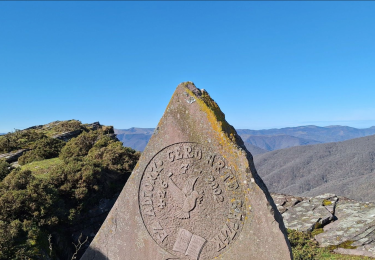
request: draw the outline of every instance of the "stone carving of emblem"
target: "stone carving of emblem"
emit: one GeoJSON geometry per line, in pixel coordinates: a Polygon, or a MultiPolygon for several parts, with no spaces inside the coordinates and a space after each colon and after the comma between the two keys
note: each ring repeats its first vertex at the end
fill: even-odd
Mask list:
{"type": "Polygon", "coordinates": [[[150,235],[158,245],[180,259],[208,260],[218,256],[230,247],[239,235],[243,226],[245,215],[245,205],[244,196],[233,168],[226,161],[223,157],[212,152],[208,147],[195,143],[178,143],[165,148],[155,155],[144,171],[139,188],[139,206],[143,221],[150,235]]]}
{"type": "MultiPolygon", "coordinates": [[[[168,179],[168,183],[169,189],[168,189],[171,193],[171,197],[177,208],[176,216],[177,218],[186,219],[190,218],[190,211],[194,209],[196,205],[196,202],[199,196],[198,192],[194,190],[194,185],[199,177],[190,176],[185,183],[185,185],[182,190],[175,184],[171,178],[168,179]]],[[[172,173],[168,176],[171,177],[172,173]]]]}

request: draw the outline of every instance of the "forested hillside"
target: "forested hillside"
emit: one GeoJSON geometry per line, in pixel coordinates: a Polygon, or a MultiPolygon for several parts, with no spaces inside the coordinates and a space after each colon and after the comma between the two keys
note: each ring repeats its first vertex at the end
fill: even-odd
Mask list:
{"type": "Polygon", "coordinates": [[[326,193],[332,193],[342,196],[361,201],[375,201],[375,193],[373,189],[375,186],[375,135],[353,139],[347,141],[296,147],[274,151],[259,155],[254,156],[255,167],[270,191],[275,192],[303,196],[314,196],[326,193]]]}

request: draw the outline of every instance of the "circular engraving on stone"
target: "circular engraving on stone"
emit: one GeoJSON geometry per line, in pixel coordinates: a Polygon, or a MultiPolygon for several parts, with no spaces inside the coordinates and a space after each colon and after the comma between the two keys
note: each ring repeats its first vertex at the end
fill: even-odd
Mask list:
{"type": "Polygon", "coordinates": [[[144,223],[150,235],[158,245],[180,259],[209,260],[223,253],[234,243],[242,229],[245,217],[245,198],[233,166],[229,165],[223,156],[198,143],[178,143],[165,148],[156,154],[145,169],[141,181],[138,195],[140,212],[144,223]]]}

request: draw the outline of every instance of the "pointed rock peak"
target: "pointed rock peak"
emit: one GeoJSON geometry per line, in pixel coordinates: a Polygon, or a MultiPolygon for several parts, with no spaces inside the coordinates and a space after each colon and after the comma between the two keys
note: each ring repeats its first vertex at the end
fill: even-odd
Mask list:
{"type": "Polygon", "coordinates": [[[187,81],[188,82],[184,82],[180,84],[181,87],[181,85],[183,86],[191,91],[196,97],[200,98],[202,95],[202,90],[199,90],[195,85],[193,82],[187,81]]]}
{"type": "MultiPolygon", "coordinates": [[[[197,119],[202,112],[207,119],[208,123],[215,132],[214,136],[217,138],[220,143],[240,147],[245,150],[246,149],[242,140],[237,133],[233,126],[230,125],[225,119],[225,114],[221,110],[217,103],[213,100],[205,89],[198,89],[193,82],[187,81],[179,84],[167,108],[166,113],[171,106],[172,105],[176,110],[176,103],[178,103],[179,107],[185,107],[182,109],[191,110],[193,114],[190,113],[190,118],[184,118],[185,122],[194,121],[196,122],[189,125],[198,125],[197,119]],[[179,102],[181,98],[186,100],[186,102],[179,102]],[[190,108],[194,108],[197,106],[198,114],[196,110],[190,108]]],[[[194,132],[199,133],[200,129],[194,132]]]]}
{"type": "Polygon", "coordinates": [[[203,89],[199,90],[192,82],[186,82],[181,84],[191,92],[189,93],[194,95],[201,100],[203,102],[199,105],[204,105],[213,112],[215,116],[218,121],[222,122],[227,124],[224,113],[222,112],[217,104],[210,96],[207,91],[203,89]]]}
{"type": "Polygon", "coordinates": [[[198,89],[191,81],[178,85],[155,131],[112,210],[82,259],[164,260],[169,259],[191,260],[278,259],[291,259],[291,253],[282,219],[267,189],[256,172],[251,156],[233,127],[226,122],[224,114],[216,103],[204,89],[198,89]]]}

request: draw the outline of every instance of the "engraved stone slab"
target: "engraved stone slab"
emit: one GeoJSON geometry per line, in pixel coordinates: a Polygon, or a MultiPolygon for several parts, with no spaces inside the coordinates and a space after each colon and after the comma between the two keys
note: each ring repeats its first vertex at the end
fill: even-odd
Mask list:
{"type": "Polygon", "coordinates": [[[290,247],[286,237],[285,227],[273,201],[261,179],[256,172],[251,155],[246,149],[242,141],[232,126],[225,121],[225,116],[206,91],[197,89],[190,81],[178,86],[165,112],[138,163],[102,227],[82,259],[165,260],[169,259],[196,260],[225,259],[229,260],[242,259],[291,259],[290,247]]]}
{"type": "Polygon", "coordinates": [[[183,255],[192,255],[194,259],[211,259],[223,253],[238,236],[242,229],[246,215],[244,208],[245,196],[237,179],[234,167],[228,164],[225,158],[215,153],[207,147],[197,143],[182,142],[168,146],[155,155],[145,169],[140,185],[139,198],[140,211],[146,227],[150,235],[160,247],[183,258],[183,255]],[[206,245],[201,249],[206,240],[206,245]]]}

